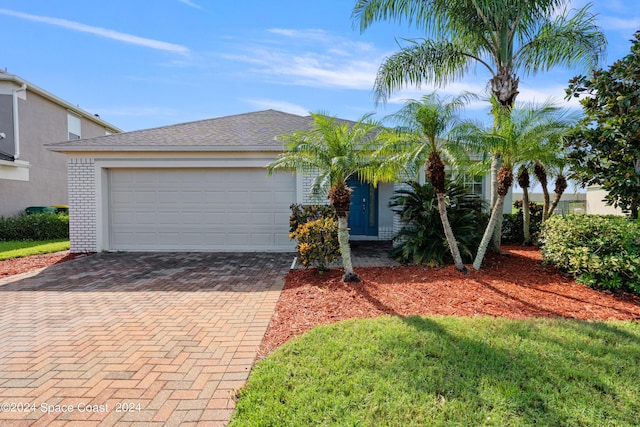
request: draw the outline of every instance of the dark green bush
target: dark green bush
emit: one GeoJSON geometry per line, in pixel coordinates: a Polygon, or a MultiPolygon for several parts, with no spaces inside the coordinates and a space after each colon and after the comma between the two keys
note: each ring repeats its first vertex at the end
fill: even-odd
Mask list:
{"type": "Polygon", "coordinates": [[[336,220],[330,217],[326,217],[311,221],[301,225],[293,232],[290,234],[290,238],[298,240],[296,248],[298,253],[298,258],[305,267],[314,266],[321,272],[325,271],[332,262],[336,260],[339,255],[338,230],[338,224],[336,220]]]}
{"type": "MultiPolygon", "coordinates": [[[[397,190],[391,200],[390,206],[406,224],[394,238],[394,247],[390,255],[402,263],[423,263],[435,265],[441,265],[453,262],[443,229],[438,209],[436,194],[430,183],[422,185],[414,181],[408,183],[409,188],[397,190]]],[[[485,203],[481,197],[458,184],[449,184],[445,195],[448,202],[447,210],[451,227],[456,239],[464,262],[471,262],[475,255],[478,245],[481,240],[488,218],[484,211],[485,203]]]]}
{"type": "Polygon", "coordinates": [[[541,235],[542,251],[545,261],[573,275],[577,281],[592,287],[607,289],[625,289],[640,294],[640,224],[624,217],[587,215],[570,215],[562,216],[556,215],[545,221],[541,235]]]}
{"type": "MultiPolygon", "coordinates": [[[[516,214],[504,214],[502,233],[502,239],[504,243],[520,244],[524,244],[523,218],[522,201],[519,200],[513,203],[518,210],[516,214]]],[[[540,230],[542,222],[542,218],[543,206],[529,201],[530,215],[530,232],[532,242],[537,242],[539,237],[540,230]]]]}
{"type": "Polygon", "coordinates": [[[6,218],[0,216],[0,240],[4,241],[13,240],[42,240],[65,239],[69,239],[69,216],[64,214],[48,213],[40,213],[36,214],[23,214],[18,216],[6,218]]]}
{"type": "Polygon", "coordinates": [[[290,217],[290,238],[298,241],[296,247],[298,259],[305,267],[314,266],[321,272],[326,270],[329,264],[339,257],[338,230],[337,217],[334,208],[329,205],[302,205],[294,204],[290,206],[292,213],[290,217]]]}

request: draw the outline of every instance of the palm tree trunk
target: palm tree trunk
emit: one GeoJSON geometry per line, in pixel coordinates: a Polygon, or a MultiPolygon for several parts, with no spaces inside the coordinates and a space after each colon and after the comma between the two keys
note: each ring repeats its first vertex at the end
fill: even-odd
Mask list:
{"type": "Polygon", "coordinates": [[[438,208],[444,231],[448,244],[449,248],[454,259],[456,270],[465,273],[469,272],[462,261],[458,246],[454,235],[450,225],[446,209],[445,199],[443,193],[437,192],[438,208]]]}
{"type": "Polygon", "coordinates": [[[523,215],[523,234],[524,236],[523,245],[527,246],[531,245],[530,222],[529,196],[527,187],[523,187],[523,202],[522,200],[523,206],[522,205],[523,215]]]}
{"type": "Polygon", "coordinates": [[[562,196],[562,193],[556,193],[553,201],[551,204],[547,213],[547,219],[551,216],[559,203],[560,200],[562,196]]]}
{"type": "Polygon", "coordinates": [[[549,208],[547,215],[547,219],[551,216],[559,203],[563,194],[567,187],[566,178],[560,173],[556,179],[556,183],[554,191],[555,195],[553,202],[549,208]]]}
{"type": "Polygon", "coordinates": [[[346,282],[358,282],[361,280],[354,271],[351,256],[351,251],[349,243],[348,220],[348,216],[338,216],[338,223],[339,227],[338,232],[338,241],[344,270],[343,281],[346,282]]]}
{"type": "Polygon", "coordinates": [[[478,252],[474,261],[473,266],[475,270],[479,270],[481,266],[493,234],[497,223],[498,217],[502,216],[502,212],[504,201],[505,196],[499,194],[497,200],[492,210],[489,222],[486,229],[481,242],[478,248],[478,252]]]}
{"type": "MultiPolygon", "coordinates": [[[[493,210],[498,198],[497,190],[498,186],[498,172],[502,164],[502,160],[499,154],[494,154],[492,158],[491,169],[491,210],[493,210]]],[[[496,252],[500,252],[502,229],[502,214],[498,218],[492,237],[491,246],[496,252]]]]}

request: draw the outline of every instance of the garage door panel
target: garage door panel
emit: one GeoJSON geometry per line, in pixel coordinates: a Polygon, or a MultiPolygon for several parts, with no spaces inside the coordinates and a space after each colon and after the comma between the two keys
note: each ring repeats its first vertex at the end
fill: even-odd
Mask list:
{"type": "Polygon", "coordinates": [[[109,171],[109,236],[111,249],[138,251],[174,250],[195,251],[201,250],[224,251],[292,251],[295,245],[288,239],[289,217],[289,205],[295,201],[295,178],[290,174],[276,174],[268,176],[263,168],[226,169],[114,169],[109,171]]]}

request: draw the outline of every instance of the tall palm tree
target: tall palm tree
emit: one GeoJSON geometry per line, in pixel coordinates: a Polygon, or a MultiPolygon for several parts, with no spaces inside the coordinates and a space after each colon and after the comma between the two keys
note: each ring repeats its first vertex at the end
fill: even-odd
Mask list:
{"type": "Polygon", "coordinates": [[[344,271],[343,280],[347,282],[356,282],[360,280],[353,269],[349,241],[348,222],[351,190],[347,185],[347,180],[353,175],[364,176],[370,168],[370,160],[371,148],[380,132],[379,126],[370,120],[369,114],[356,122],[341,121],[322,113],[312,113],[312,128],[279,137],[285,142],[286,151],[267,167],[270,174],[279,169],[293,170],[315,176],[311,189],[312,194],[319,196],[326,195],[337,214],[339,227],[338,236],[339,244],[344,271]]]}
{"type": "Polygon", "coordinates": [[[418,85],[423,82],[441,85],[461,78],[475,62],[487,69],[491,75],[489,83],[493,95],[502,106],[512,107],[518,94],[519,74],[528,75],[547,70],[556,66],[574,66],[594,67],[602,56],[606,45],[605,36],[594,23],[595,16],[589,10],[589,4],[571,14],[565,9],[570,0],[357,0],[352,12],[352,19],[362,33],[377,21],[406,21],[424,32],[427,38],[413,41],[398,52],[387,58],[379,68],[374,88],[378,100],[386,100],[389,95],[407,85],[418,85]]]}
{"type": "MultiPolygon", "coordinates": [[[[378,71],[374,87],[377,101],[386,101],[389,95],[408,85],[418,86],[422,83],[444,85],[464,76],[473,64],[479,64],[490,72],[488,86],[499,105],[510,111],[518,94],[519,75],[531,75],[559,66],[591,68],[597,65],[606,48],[606,38],[595,24],[595,16],[591,13],[589,4],[571,14],[566,8],[571,0],[357,0],[352,12],[352,19],[362,33],[377,21],[403,21],[425,32],[426,39],[410,41],[409,45],[384,60],[378,71]]],[[[497,199],[498,172],[502,160],[499,153],[492,153],[491,182],[491,207],[497,199]]]]}
{"type": "Polygon", "coordinates": [[[423,97],[420,101],[414,100],[408,101],[402,109],[388,118],[398,124],[397,133],[375,153],[377,158],[381,158],[380,165],[376,169],[375,180],[390,180],[397,176],[399,171],[406,170],[412,170],[415,177],[417,170],[426,164],[426,174],[435,191],[438,204],[438,209],[442,224],[444,233],[457,270],[466,273],[467,269],[463,263],[457,243],[448,218],[445,197],[445,166],[442,156],[452,160],[457,156],[452,152],[456,149],[445,139],[447,133],[455,122],[457,112],[464,104],[466,97],[448,98],[439,97],[435,92],[423,97]]]}
{"type": "MultiPolygon", "coordinates": [[[[550,143],[558,140],[560,135],[567,133],[577,118],[566,110],[557,107],[548,102],[539,107],[534,105],[516,106],[510,110],[502,109],[497,110],[493,127],[487,128],[480,124],[469,121],[458,126],[456,130],[456,139],[466,142],[469,149],[476,152],[489,152],[498,153],[503,161],[498,173],[497,201],[493,207],[488,225],[478,249],[473,265],[476,270],[480,269],[499,217],[501,217],[505,197],[513,182],[513,170],[516,165],[541,155],[550,143]]],[[[492,97],[492,103],[497,105],[497,101],[492,97]]]]}

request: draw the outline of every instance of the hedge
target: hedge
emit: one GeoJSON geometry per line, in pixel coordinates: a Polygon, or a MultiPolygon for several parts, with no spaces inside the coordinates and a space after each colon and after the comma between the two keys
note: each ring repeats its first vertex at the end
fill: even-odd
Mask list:
{"type": "Polygon", "coordinates": [[[624,289],[640,295],[640,224],[625,217],[588,215],[556,215],[546,221],[541,234],[541,249],[545,262],[550,263],[573,275],[577,281],[593,287],[605,289],[624,289]]]}
{"type": "Polygon", "coordinates": [[[38,213],[36,214],[24,214],[13,217],[0,217],[0,240],[4,241],[15,240],[44,240],[65,239],[69,239],[69,216],[65,214],[47,213],[38,213]]]}

